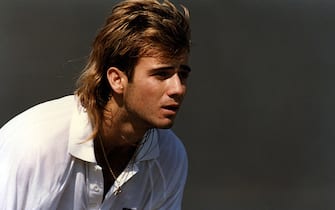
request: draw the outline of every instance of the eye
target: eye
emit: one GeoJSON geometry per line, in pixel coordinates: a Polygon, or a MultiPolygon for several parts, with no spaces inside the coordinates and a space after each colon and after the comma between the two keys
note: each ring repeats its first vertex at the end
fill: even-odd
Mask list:
{"type": "Polygon", "coordinates": [[[186,80],[189,76],[189,74],[190,72],[186,70],[182,70],[180,71],[179,71],[178,75],[181,80],[186,80]]]}
{"type": "Polygon", "coordinates": [[[165,70],[161,70],[156,72],[155,72],[154,76],[158,77],[160,79],[166,79],[172,76],[171,71],[165,70]]]}

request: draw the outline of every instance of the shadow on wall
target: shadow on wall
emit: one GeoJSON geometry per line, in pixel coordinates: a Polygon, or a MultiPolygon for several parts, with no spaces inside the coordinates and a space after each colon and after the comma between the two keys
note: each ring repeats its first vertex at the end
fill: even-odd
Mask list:
{"type": "Polygon", "coordinates": [[[217,1],[206,4],[193,3],[193,35],[192,73],[189,94],[175,128],[185,142],[190,158],[190,176],[186,191],[185,209],[227,209],[231,210],[270,209],[302,209],[333,209],[335,202],[332,198],[334,182],[334,156],[332,150],[334,132],[331,125],[334,125],[334,86],[332,82],[334,61],[330,55],[334,55],[334,40],[335,6],[331,2],[277,1],[269,1],[260,3],[247,1],[221,2],[217,1]]]}

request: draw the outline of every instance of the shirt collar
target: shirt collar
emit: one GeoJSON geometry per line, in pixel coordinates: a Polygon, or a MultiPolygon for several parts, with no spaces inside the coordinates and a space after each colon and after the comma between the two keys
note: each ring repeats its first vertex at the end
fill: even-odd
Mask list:
{"type": "MultiPolygon", "coordinates": [[[[93,140],[90,136],[91,136],[93,130],[86,110],[79,103],[74,110],[70,127],[69,142],[69,153],[73,156],[88,162],[96,163],[96,157],[95,159],[93,140]]],[[[144,136],[141,142],[135,161],[136,162],[157,158],[159,155],[159,146],[158,141],[159,133],[157,129],[150,129],[144,136]]]]}
{"type": "Polygon", "coordinates": [[[89,137],[92,135],[92,127],[88,117],[88,115],[85,109],[78,102],[76,107],[74,110],[71,122],[69,136],[69,153],[75,157],[83,160],[89,162],[96,162],[94,151],[93,139],[89,137]]]}
{"type": "Polygon", "coordinates": [[[158,141],[159,133],[157,129],[151,129],[147,131],[142,140],[138,149],[138,154],[136,155],[135,162],[138,162],[153,159],[157,158],[159,155],[159,146],[158,141]]]}

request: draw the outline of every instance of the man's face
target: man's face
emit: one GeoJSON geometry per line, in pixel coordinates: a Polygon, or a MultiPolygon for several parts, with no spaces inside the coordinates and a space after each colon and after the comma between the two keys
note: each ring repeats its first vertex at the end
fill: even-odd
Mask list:
{"type": "Polygon", "coordinates": [[[186,81],[190,71],[190,68],[187,63],[188,55],[185,55],[179,58],[166,60],[153,57],[143,57],[139,59],[137,65],[135,66],[132,80],[128,82],[124,92],[125,107],[131,119],[139,125],[149,128],[155,127],[160,128],[170,128],[173,124],[173,122],[179,109],[186,91],[186,81]]]}

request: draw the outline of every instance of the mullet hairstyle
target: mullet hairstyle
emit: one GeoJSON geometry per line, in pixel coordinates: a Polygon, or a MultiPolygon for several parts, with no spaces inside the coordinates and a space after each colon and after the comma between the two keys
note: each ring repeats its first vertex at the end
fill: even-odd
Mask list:
{"type": "Polygon", "coordinates": [[[77,88],[75,93],[78,97],[81,104],[86,110],[92,125],[93,132],[91,138],[96,138],[102,126],[103,120],[103,112],[108,101],[112,94],[112,90],[107,79],[107,70],[111,67],[115,67],[124,72],[131,83],[134,68],[139,58],[145,56],[153,56],[165,59],[171,59],[190,52],[190,38],[191,34],[188,9],[181,5],[183,11],[179,11],[172,3],[167,0],[161,2],[157,0],[125,0],[116,5],[109,16],[106,20],[105,24],[98,33],[93,43],[92,49],[87,64],[77,82],[77,88]]]}

